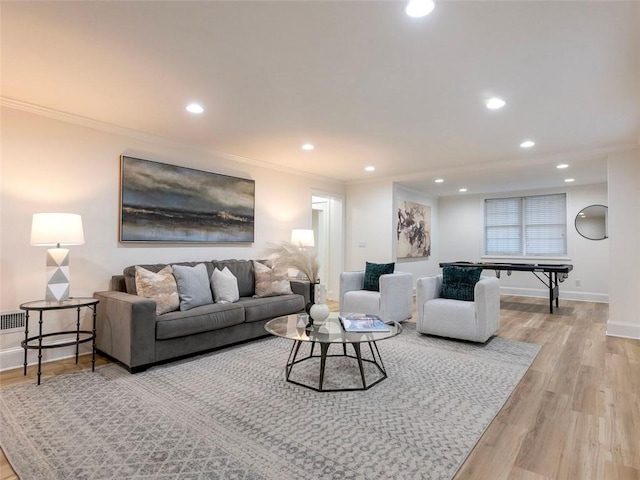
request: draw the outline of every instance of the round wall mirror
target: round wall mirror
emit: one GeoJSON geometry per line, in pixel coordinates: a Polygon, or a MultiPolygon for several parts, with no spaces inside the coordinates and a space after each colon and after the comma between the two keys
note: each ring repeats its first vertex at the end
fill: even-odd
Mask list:
{"type": "Polygon", "coordinates": [[[585,238],[592,240],[602,240],[608,238],[607,219],[607,215],[608,207],[603,205],[591,205],[581,210],[577,215],[575,219],[575,227],[578,233],[585,238]]]}

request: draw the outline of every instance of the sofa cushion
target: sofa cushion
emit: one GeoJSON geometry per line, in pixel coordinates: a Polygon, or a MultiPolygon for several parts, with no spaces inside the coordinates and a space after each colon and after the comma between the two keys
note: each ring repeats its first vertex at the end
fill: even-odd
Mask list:
{"type": "Polygon", "coordinates": [[[167,264],[143,264],[139,265],[134,265],[126,267],[123,271],[124,279],[125,277],[126,293],[138,295],[136,284],[135,275],[136,271],[136,267],[141,267],[151,272],[155,273],[159,272],[167,266],[167,264]]]}
{"type": "Polygon", "coordinates": [[[254,295],[254,270],[252,261],[248,260],[238,260],[233,259],[229,260],[213,260],[211,263],[213,267],[223,270],[226,266],[237,279],[239,295],[241,297],[248,297],[254,295]]]}
{"type": "Polygon", "coordinates": [[[460,339],[471,340],[477,339],[479,332],[479,327],[476,317],[476,310],[473,302],[439,298],[425,301],[423,317],[426,321],[421,322],[420,328],[420,332],[428,334],[460,339]]]}
{"type": "Polygon", "coordinates": [[[213,303],[213,299],[206,267],[203,263],[193,266],[173,265],[173,271],[178,288],[178,292],[180,300],[180,310],[185,311],[200,306],[213,303]]]}
{"type": "Polygon", "coordinates": [[[297,313],[303,310],[305,305],[303,296],[294,294],[286,295],[255,298],[241,298],[238,303],[244,307],[245,313],[245,322],[253,322],[290,314],[297,313]]]}
{"type": "Polygon", "coordinates": [[[211,285],[213,292],[214,299],[216,303],[232,303],[239,300],[239,293],[237,280],[231,271],[225,266],[222,271],[217,268],[214,271],[211,277],[211,285]]]}
{"type": "Polygon", "coordinates": [[[479,280],[482,272],[482,267],[462,267],[451,265],[445,265],[443,268],[443,278],[440,295],[441,298],[465,301],[474,301],[474,287],[479,280]]]}
{"type": "Polygon", "coordinates": [[[385,274],[389,274],[394,273],[395,263],[379,264],[374,263],[366,262],[366,265],[364,277],[364,285],[362,289],[372,291],[379,291],[379,279],[381,275],[385,274]]]}
{"type": "Polygon", "coordinates": [[[155,300],[156,304],[156,315],[160,315],[172,311],[177,310],[179,306],[179,299],[176,281],[174,277],[171,266],[166,266],[157,273],[150,271],[139,266],[135,266],[135,279],[136,289],[140,296],[155,300]]]}
{"type": "MultiPolygon", "coordinates": [[[[137,295],[137,291],[135,283],[135,267],[139,266],[148,270],[157,273],[168,265],[166,264],[141,264],[137,265],[132,265],[127,267],[123,270],[123,274],[126,287],[126,293],[137,295]]],[[[204,263],[207,269],[209,279],[213,271],[213,265],[209,262],[177,262],[170,265],[194,266],[201,263],[204,263]]]]}
{"type": "Polygon", "coordinates": [[[293,293],[290,284],[286,271],[279,271],[259,262],[253,261],[255,278],[255,297],[263,297],[284,295],[293,293]]]}
{"type": "Polygon", "coordinates": [[[381,296],[379,292],[364,290],[355,290],[344,293],[343,305],[340,306],[343,313],[361,313],[378,315],[380,311],[381,296]]]}
{"type": "Polygon", "coordinates": [[[193,308],[188,311],[178,311],[167,313],[158,317],[156,321],[156,340],[163,340],[185,336],[220,329],[243,323],[244,319],[244,310],[242,306],[236,303],[229,303],[225,304],[213,304],[205,305],[193,308]]]}

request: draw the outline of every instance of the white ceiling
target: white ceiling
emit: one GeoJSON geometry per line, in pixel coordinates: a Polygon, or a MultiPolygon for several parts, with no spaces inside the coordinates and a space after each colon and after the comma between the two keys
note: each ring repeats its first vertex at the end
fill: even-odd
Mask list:
{"type": "Polygon", "coordinates": [[[375,1],[33,2],[1,2],[2,94],[5,101],[56,110],[228,154],[345,181],[385,177],[436,195],[453,195],[461,185],[470,193],[561,186],[569,175],[579,184],[606,182],[606,154],[640,143],[640,2],[500,1],[438,2],[432,15],[418,20],[405,16],[403,2],[375,1]],[[485,109],[483,101],[494,94],[507,100],[507,106],[498,112],[485,109]],[[207,110],[198,117],[184,111],[189,101],[200,101],[207,110]],[[536,147],[525,151],[518,146],[525,138],[536,141],[536,147]],[[304,141],[314,143],[316,149],[308,153],[299,148],[304,141]],[[554,168],[561,160],[571,164],[564,172],[554,168]],[[376,165],[373,173],[364,172],[365,165],[376,165]],[[442,185],[432,183],[436,177],[446,178],[442,185]]]}

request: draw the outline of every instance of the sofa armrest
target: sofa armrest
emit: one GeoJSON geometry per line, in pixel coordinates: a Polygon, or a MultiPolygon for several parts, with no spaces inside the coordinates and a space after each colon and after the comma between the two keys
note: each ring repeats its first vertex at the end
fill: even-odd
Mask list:
{"type": "Polygon", "coordinates": [[[417,319],[422,319],[424,310],[424,304],[425,302],[439,297],[442,284],[442,274],[432,276],[419,278],[417,281],[416,290],[416,297],[417,319]]]}
{"type": "Polygon", "coordinates": [[[310,295],[311,286],[310,288],[311,283],[307,280],[290,279],[291,288],[294,294],[298,294],[304,297],[305,306],[310,302],[311,293],[310,295]]]}
{"type": "Polygon", "coordinates": [[[412,317],[413,303],[413,274],[405,272],[393,272],[395,273],[381,275],[379,279],[380,297],[380,309],[381,317],[386,320],[401,321],[408,319],[412,317]]]}
{"type": "Polygon", "coordinates": [[[153,300],[117,291],[94,292],[94,297],[100,301],[96,319],[96,348],[128,367],[131,372],[137,367],[155,363],[156,302],[153,300]]]}
{"type": "Polygon", "coordinates": [[[362,290],[364,286],[364,271],[353,271],[351,272],[342,272],[340,275],[340,289],[339,304],[340,306],[344,305],[344,294],[350,291],[362,290]]]}
{"type": "Polygon", "coordinates": [[[474,299],[476,314],[479,326],[483,327],[485,331],[479,333],[483,338],[487,338],[497,331],[498,331],[500,322],[500,301],[499,280],[495,277],[481,277],[474,287],[474,299]]]}

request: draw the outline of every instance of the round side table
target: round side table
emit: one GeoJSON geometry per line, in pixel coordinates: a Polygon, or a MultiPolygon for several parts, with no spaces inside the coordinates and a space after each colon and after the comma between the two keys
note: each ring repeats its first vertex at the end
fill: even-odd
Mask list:
{"type": "Polygon", "coordinates": [[[92,298],[72,298],[60,302],[40,300],[21,304],[19,308],[25,311],[25,338],[21,343],[24,353],[24,375],[27,375],[27,353],[29,349],[38,349],[37,385],[41,383],[41,371],[42,349],[66,347],[75,345],[75,355],[76,365],[78,362],[79,344],[92,341],[92,372],[95,368],[96,310],[99,300],[92,298]],[[43,313],[48,311],[74,309],[77,311],[76,330],[55,332],[43,334],[43,313]],[[92,331],[80,330],[80,313],[82,308],[88,308],[92,310],[93,324],[92,331]],[[29,337],[29,318],[30,312],[39,312],[39,326],[38,335],[29,337]],[[51,337],[61,336],[75,333],[75,338],[71,340],[53,344],[43,344],[43,339],[51,337]]]}

